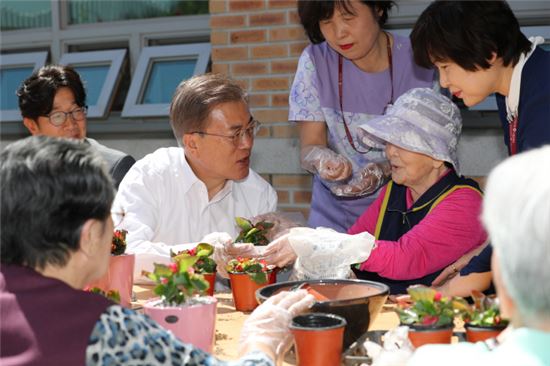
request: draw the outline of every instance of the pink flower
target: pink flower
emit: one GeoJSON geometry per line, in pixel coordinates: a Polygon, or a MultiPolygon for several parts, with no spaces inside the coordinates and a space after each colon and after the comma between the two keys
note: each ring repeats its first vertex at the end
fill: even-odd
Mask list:
{"type": "Polygon", "coordinates": [[[436,292],[436,294],[434,296],[434,301],[440,301],[442,297],[442,294],[440,292],[436,292]]]}
{"type": "Polygon", "coordinates": [[[195,271],[193,267],[189,267],[188,270],[187,270],[190,275],[192,275],[196,272],[195,271]]]}
{"type": "Polygon", "coordinates": [[[171,272],[173,273],[177,273],[179,271],[179,267],[177,263],[170,263],[168,266],[171,272]]]}
{"type": "Polygon", "coordinates": [[[160,281],[161,281],[161,283],[165,285],[168,284],[169,281],[168,278],[163,277],[160,281]]]}
{"type": "Polygon", "coordinates": [[[196,248],[193,248],[188,250],[188,254],[191,256],[195,256],[196,254],[196,248]]]}

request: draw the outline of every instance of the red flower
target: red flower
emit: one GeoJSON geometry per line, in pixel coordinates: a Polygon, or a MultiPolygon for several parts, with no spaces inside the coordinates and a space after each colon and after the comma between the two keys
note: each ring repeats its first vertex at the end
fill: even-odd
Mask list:
{"type": "Polygon", "coordinates": [[[434,296],[434,301],[441,301],[442,295],[440,292],[436,292],[436,294],[434,296]]]}
{"type": "Polygon", "coordinates": [[[195,256],[196,254],[196,248],[193,248],[188,250],[188,254],[191,256],[195,256]]]}
{"type": "Polygon", "coordinates": [[[243,272],[244,269],[242,265],[240,264],[239,264],[235,267],[236,271],[241,272],[243,272]]]}
{"type": "Polygon", "coordinates": [[[168,278],[163,277],[162,279],[161,277],[161,283],[166,285],[166,283],[167,285],[169,281],[168,278]]]}
{"type": "Polygon", "coordinates": [[[437,316],[426,315],[422,320],[422,324],[425,325],[433,325],[437,323],[439,319],[439,317],[437,316]]]}
{"type": "Polygon", "coordinates": [[[178,264],[176,263],[170,263],[168,266],[171,272],[173,273],[177,273],[179,270],[178,264]]]}

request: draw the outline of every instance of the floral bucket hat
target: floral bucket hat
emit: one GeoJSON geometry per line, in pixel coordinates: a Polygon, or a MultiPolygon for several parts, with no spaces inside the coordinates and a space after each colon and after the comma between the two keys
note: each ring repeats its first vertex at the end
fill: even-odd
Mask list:
{"type": "Polygon", "coordinates": [[[373,148],[384,148],[385,144],[389,143],[407,150],[427,155],[435,159],[451,163],[458,174],[459,168],[457,153],[457,145],[462,126],[462,119],[458,107],[447,97],[429,88],[414,88],[401,95],[392,106],[388,107],[386,114],[372,119],[368,122],[359,126],[359,139],[360,143],[373,148]]]}

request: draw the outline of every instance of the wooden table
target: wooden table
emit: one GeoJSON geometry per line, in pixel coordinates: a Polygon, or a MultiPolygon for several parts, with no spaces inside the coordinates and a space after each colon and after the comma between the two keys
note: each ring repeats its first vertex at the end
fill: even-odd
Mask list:
{"type": "MultiPolygon", "coordinates": [[[[238,345],[240,333],[243,323],[249,314],[240,312],[235,310],[231,293],[216,293],[215,296],[218,300],[217,311],[215,344],[213,352],[215,356],[223,360],[233,360],[238,358],[238,345]]],[[[393,309],[394,305],[386,305],[370,327],[370,330],[387,330],[393,328],[398,325],[398,318],[393,309]]],[[[138,300],[132,304],[135,308],[139,308],[143,302],[154,296],[150,286],[134,286],[134,291],[138,300]]],[[[284,365],[296,365],[291,357],[286,357],[284,365]]]]}

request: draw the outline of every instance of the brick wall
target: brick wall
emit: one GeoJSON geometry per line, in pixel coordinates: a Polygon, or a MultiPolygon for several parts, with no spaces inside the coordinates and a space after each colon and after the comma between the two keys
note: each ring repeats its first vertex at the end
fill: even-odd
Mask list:
{"type": "MultiPolygon", "coordinates": [[[[251,112],[265,126],[258,134],[256,145],[261,144],[261,139],[288,138],[298,138],[297,127],[288,123],[288,95],[299,57],[303,49],[308,43],[298,19],[295,0],[209,0],[211,19],[212,71],[226,74],[238,81],[249,92],[251,112]]],[[[312,179],[310,175],[299,175],[263,174],[262,176],[274,186],[279,196],[279,209],[286,211],[300,211],[307,218],[310,204],[312,179]]]]}

